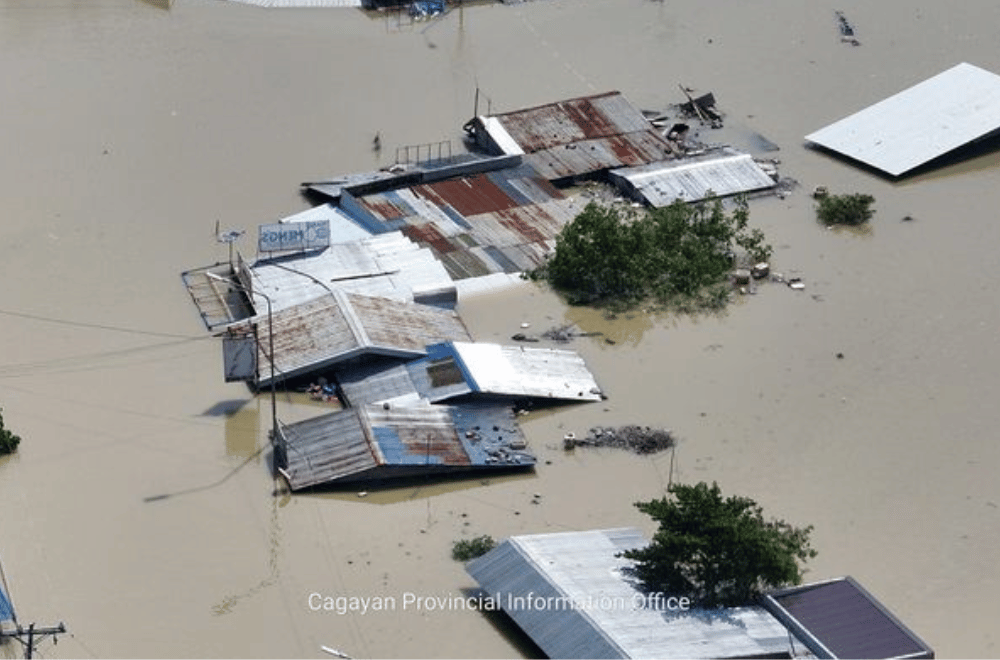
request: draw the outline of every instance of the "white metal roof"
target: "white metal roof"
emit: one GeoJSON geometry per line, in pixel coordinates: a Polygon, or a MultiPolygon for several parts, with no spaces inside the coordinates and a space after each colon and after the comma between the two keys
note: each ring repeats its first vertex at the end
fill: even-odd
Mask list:
{"type": "Polygon", "coordinates": [[[711,197],[720,197],[774,187],[775,182],[749,155],[730,148],[726,148],[706,155],[611,171],[611,179],[620,185],[624,181],[639,196],[654,207],[668,206],[678,200],[692,202],[711,197]]]}
{"type": "Polygon", "coordinates": [[[486,393],[592,401],[601,400],[600,390],[581,356],[575,352],[567,350],[503,345],[488,343],[452,342],[454,350],[473,383],[475,391],[486,393]]]}
{"type": "Polygon", "coordinates": [[[1000,76],[968,63],[962,63],[933,77],[806,136],[806,140],[849,157],[894,176],[898,176],[966,144],[1000,130],[1000,76]]]}
{"type": "Polygon", "coordinates": [[[283,223],[290,223],[311,222],[319,220],[328,220],[330,224],[330,243],[349,243],[369,238],[372,234],[361,226],[338,207],[329,203],[325,203],[283,218],[278,222],[283,223]]]}
{"type": "Polygon", "coordinates": [[[296,305],[330,293],[336,289],[373,296],[418,302],[449,291],[452,301],[455,296],[454,284],[445,269],[429,249],[422,248],[397,231],[350,243],[334,244],[320,252],[259,261],[250,267],[254,306],[258,315],[267,311],[266,295],[271,299],[274,311],[296,305]]]}
{"type": "Polygon", "coordinates": [[[790,652],[790,635],[785,627],[760,606],[714,610],[670,610],[644,597],[625,571],[632,562],[617,555],[624,550],[641,547],[647,543],[638,530],[625,528],[542,534],[511,537],[495,549],[468,564],[467,570],[479,583],[535,641],[549,657],[713,658],[771,656],[790,652]]]}

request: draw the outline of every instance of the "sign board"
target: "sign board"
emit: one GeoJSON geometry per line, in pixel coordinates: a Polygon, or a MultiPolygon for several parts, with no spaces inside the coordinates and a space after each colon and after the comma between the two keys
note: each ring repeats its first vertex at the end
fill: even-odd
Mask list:
{"type": "Polygon", "coordinates": [[[331,236],[329,219],[303,222],[278,223],[260,226],[258,252],[269,252],[293,250],[304,250],[324,248],[330,245],[331,236]]]}
{"type": "Polygon", "coordinates": [[[257,362],[256,339],[251,335],[236,337],[223,337],[223,345],[225,382],[242,381],[255,381],[257,374],[257,362]]]}

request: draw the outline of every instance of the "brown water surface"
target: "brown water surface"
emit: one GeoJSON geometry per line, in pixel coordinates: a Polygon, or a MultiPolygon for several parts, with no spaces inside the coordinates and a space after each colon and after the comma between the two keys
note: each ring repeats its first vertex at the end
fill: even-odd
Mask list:
{"type": "MultiPolygon", "coordinates": [[[[668,479],[718,481],[724,491],[755,497],[769,514],[815,527],[810,580],[852,574],[945,657],[996,657],[1000,534],[996,392],[1000,383],[1000,311],[996,299],[1000,157],[995,152],[895,183],[804,147],[803,135],[964,60],[1000,72],[1000,5],[989,0],[864,2],[567,0],[467,7],[434,22],[414,25],[353,10],[267,10],[212,0],[175,0],[171,5],[137,0],[0,0],[0,324],[0,400],[6,425],[24,438],[18,454],[0,460],[0,555],[21,622],[65,622],[72,633],[40,650],[49,657],[321,657],[323,644],[357,657],[507,657],[533,652],[522,637],[475,611],[403,607],[404,596],[449,598],[476,586],[449,552],[457,538],[634,525],[653,531],[631,503],[660,495],[668,479]],[[782,172],[801,184],[790,197],[754,200],[750,216],[776,246],[775,269],[804,279],[804,292],[769,283],[719,316],[693,319],[640,311],[611,320],[531,286],[461,302],[460,310],[477,339],[503,341],[529,322],[533,331],[569,322],[602,335],[574,341],[610,397],[605,403],[542,411],[523,418],[526,434],[542,460],[533,475],[401,487],[361,497],[352,492],[286,496],[269,472],[270,402],[223,380],[220,345],[206,337],[178,273],[227,258],[214,226],[248,230],[237,246],[252,257],[255,227],[306,207],[298,183],[389,164],[400,146],[451,140],[457,150],[477,87],[495,112],[618,88],[644,109],[661,109],[680,101],[678,83],[715,94],[731,128],[777,143],[782,172]],[[669,453],[648,458],[610,450],[561,451],[562,434],[617,422],[666,426],[681,437],[671,476],[669,453]],[[808,193],[815,185],[873,194],[878,212],[866,234],[818,227],[808,193]],[[309,610],[309,595],[396,599],[396,608],[342,613],[309,610]],[[833,10],[844,9],[863,45],[841,44],[833,10]],[[379,131],[383,153],[370,149],[379,131]]],[[[317,410],[301,398],[281,394],[278,415],[292,421],[317,410]]]]}

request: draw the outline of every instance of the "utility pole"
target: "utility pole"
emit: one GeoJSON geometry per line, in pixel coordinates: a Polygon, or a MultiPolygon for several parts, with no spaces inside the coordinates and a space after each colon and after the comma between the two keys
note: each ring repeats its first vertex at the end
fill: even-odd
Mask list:
{"type": "Polygon", "coordinates": [[[18,623],[14,631],[8,632],[0,630],[0,638],[6,637],[10,637],[17,640],[24,646],[24,657],[30,660],[33,656],[36,646],[47,636],[52,635],[54,643],[58,641],[56,635],[66,633],[66,629],[64,623],[60,622],[57,626],[49,627],[36,627],[36,623],[31,623],[26,629],[18,623]]]}

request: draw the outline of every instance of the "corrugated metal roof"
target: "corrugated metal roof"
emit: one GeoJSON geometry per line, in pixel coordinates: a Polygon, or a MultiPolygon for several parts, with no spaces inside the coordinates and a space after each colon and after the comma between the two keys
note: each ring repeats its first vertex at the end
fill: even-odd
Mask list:
{"type": "Polygon", "coordinates": [[[415,401],[404,405],[373,405],[347,409],[281,427],[282,469],[292,490],[338,481],[353,481],[463,470],[531,467],[536,459],[524,449],[524,438],[509,408],[481,405],[441,406],[415,401]]]}
{"type": "Polygon", "coordinates": [[[500,272],[519,272],[540,265],[563,226],[573,219],[584,207],[581,201],[567,198],[530,167],[519,166],[352,198],[349,209],[364,226],[376,233],[397,229],[412,240],[433,250],[451,277],[457,280],[500,272]]]}
{"type": "Polygon", "coordinates": [[[563,101],[478,119],[477,129],[486,132],[489,144],[505,153],[526,153],[525,160],[545,178],[555,180],[626,166],[635,166],[669,159],[673,154],[670,145],[641,112],[619,92],[608,92],[602,94],[563,101]]]}
{"type": "Polygon", "coordinates": [[[0,588],[0,622],[9,621],[14,620],[14,609],[9,599],[4,592],[2,588],[0,588]]]}
{"type": "Polygon", "coordinates": [[[257,314],[265,313],[267,308],[266,296],[271,299],[273,310],[291,307],[330,293],[333,289],[407,301],[443,298],[455,299],[454,284],[447,272],[429,249],[422,248],[398,232],[390,232],[351,243],[335,244],[320,252],[259,260],[249,268],[248,273],[257,314]]]}
{"type": "MultiPolygon", "coordinates": [[[[468,375],[468,382],[473,391],[482,393],[588,401],[602,400],[600,390],[582,358],[574,351],[555,349],[466,342],[451,342],[438,346],[450,348],[450,352],[468,375]]],[[[428,348],[428,360],[432,360],[435,353],[433,349],[428,348]]]]}
{"type": "Polygon", "coordinates": [[[749,155],[730,148],[723,148],[709,154],[637,167],[614,170],[610,173],[611,180],[619,187],[655,207],[668,206],[679,199],[686,202],[750,192],[773,187],[776,183],[749,155]]]}
{"type": "Polygon", "coordinates": [[[819,658],[934,658],[934,652],[876,599],[852,578],[848,577],[782,590],[765,596],[764,605],[780,620],[790,627],[819,658]]]}
{"type": "Polygon", "coordinates": [[[301,212],[283,218],[278,222],[283,223],[310,222],[327,219],[330,223],[330,243],[348,243],[362,240],[371,237],[372,233],[365,229],[335,205],[328,203],[319,205],[301,212]]]}
{"type": "Polygon", "coordinates": [[[621,552],[648,544],[637,529],[628,528],[520,536],[512,537],[468,565],[466,569],[550,658],[716,658],[749,657],[790,653],[789,632],[763,608],[749,607],[720,610],[668,610],[646,598],[624,571],[633,563],[617,555],[621,552]]]}
{"type": "Polygon", "coordinates": [[[962,63],[830,125],[806,136],[806,140],[849,157],[894,176],[898,176],[964,145],[1000,130],[1000,76],[970,64],[962,63]]]}
{"type": "Polygon", "coordinates": [[[331,294],[288,308],[277,310],[270,321],[257,316],[259,387],[270,386],[269,338],[273,328],[276,377],[280,380],[317,371],[359,356],[381,355],[408,358],[426,355],[426,345],[452,340],[471,340],[471,335],[455,311],[416,303],[344,292],[336,289],[331,294]]]}
{"type": "Polygon", "coordinates": [[[603,396],[594,378],[579,355],[569,350],[454,341],[427,346],[427,356],[402,364],[377,363],[350,368],[338,374],[338,380],[348,404],[355,406],[402,397],[420,397],[435,403],[473,394],[518,398],[544,398],[571,401],[599,401],[603,396]]]}

